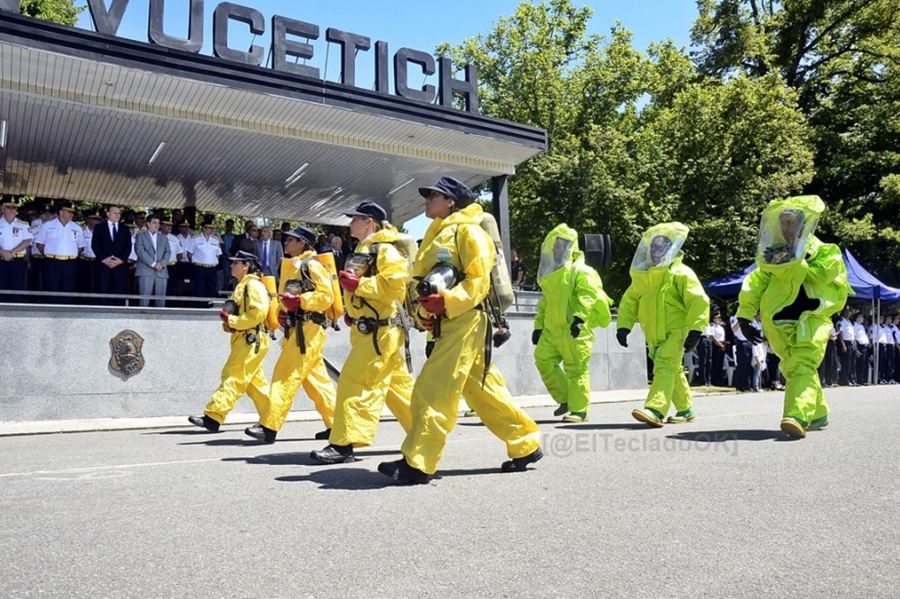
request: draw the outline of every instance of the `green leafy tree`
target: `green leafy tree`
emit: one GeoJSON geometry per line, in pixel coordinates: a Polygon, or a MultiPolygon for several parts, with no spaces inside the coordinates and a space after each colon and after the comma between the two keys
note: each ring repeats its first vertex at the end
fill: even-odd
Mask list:
{"type": "Polygon", "coordinates": [[[20,0],[20,10],[22,14],[39,19],[70,26],[75,26],[79,14],[85,10],[86,6],[75,6],[74,0],[20,0]]]}
{"type": "Polygon", "coordinates": [[[699,68],[709,76],[728,77],[740,72],[754,78],[778,73],[788,87],[796,91],[799,105],[811,127],[810,139],[814,146],[815,175],[804,190],[821,195],[830,206],[821,233],[852,247],[873,271],[899,285],[900,249],[896,245],[897,211],[889,199],[890,178],[900,173],[900,78],[900,4],[893,0],[785,0],[781,2],[762,0],[698,0],[699,14],[693,28],[693,42],[700,48],[693,56],[699,68]]]}

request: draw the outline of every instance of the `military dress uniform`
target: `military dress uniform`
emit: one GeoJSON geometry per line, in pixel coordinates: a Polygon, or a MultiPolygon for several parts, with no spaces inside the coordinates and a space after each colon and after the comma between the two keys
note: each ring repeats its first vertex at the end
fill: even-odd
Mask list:
{"type": "MultiPolygon", "coordinates": [[[[22,243],[34,239],[27,223],[14,218],[11,223],[0,216],[0,250],[7,252],[13,252],[9,259],[0,256],[0,289],[13,290],[25,290],[27,286],[27,269],[26,252],[28,245],[21,247],[22,243]]],[[[22,301],[19,295],[0,295],[0,301],[22,301]]]]}
{"type": "Polygon", "coordinates": [[[218,239],[213,234],[206,238],[201,234],[192,239],[190,248],[191,260],[194,266],[195,297],[215,297],[217,293],[219,257],[222,253],[218,239]]]}
{"type": "MultiPolygon", "coordinates": [[[[78,269],[77,260],[85,245],[84,237],[81,227],[71,220],[64,226],[59,219],[55,218],[42,226],[35,238],[35,243],[43,246],[42,251],[44,256],[43,265],[43,290],[50,292],[72,293],[76,291],[78,269]]],[[[65,300],[64,295],[57,299],[65,300]]]]}

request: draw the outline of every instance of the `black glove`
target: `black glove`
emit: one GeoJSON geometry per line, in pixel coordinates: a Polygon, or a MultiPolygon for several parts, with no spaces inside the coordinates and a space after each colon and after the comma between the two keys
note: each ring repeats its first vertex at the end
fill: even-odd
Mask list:
{"type": "Polygon", "coordinates": [[[425,345],[425,353],[426,359],[429,358],[434,348],[435,342],[436,341],[427,341],[425,345]]]}
{"type": "Polygon", "coordinates": [[[584,321],[579,317],[575,316],[572,324],[570,328],[570,332],[572,337],[576,339],[579,335],[584,325],[584,321]]]}
{"type": "Polygon", "coordinates": [[[684,352],[692,352],[697,346],[700,340],[701,336],[701,332],[694,330],[689,331],[684,344],[684,352]]]}
{"type": "Polygon", "coordinates": [[[616,333],[616,337],[618,342],[621,346],[626,348],[628,347],[627,338],[631,330],[624,328],[619,328],[616,333]]]}
{"type": "Polygon", "coordinates": [[[737,318],[742,333],[748,341],[754,344],[758,344],[762,342],[762,337],[759,331],[752,325],[750,321],[744,318],[737,318]]]}
{"type": "Polygon", "coordinates": [[[532,333],[531,340],[532,344],[536,346],[538,343],[540,339],[542,333],[542,329],[534,329],[532,333]]]}

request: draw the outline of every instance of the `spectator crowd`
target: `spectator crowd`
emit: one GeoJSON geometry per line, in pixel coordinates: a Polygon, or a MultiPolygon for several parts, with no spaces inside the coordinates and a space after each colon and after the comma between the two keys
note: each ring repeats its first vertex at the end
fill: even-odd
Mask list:
{"type": "MultiPolygon", "coordinates": [[[[264,274],[279,277],[283,254],[282,233],[291,229],[294,224],[284,221],[278,229],[248,219],[237,233],[233,219],[226,220],[221,231],[216,228],[214,215],[196,216],[191,223],[183,210],[161,211],[131,211],[112,204],[100,211],[68,204],[21,203],[4,197],[0,229],[0,302],[108,304],[131,304],[167,306],[167,297],[214,298],[234,288],[228,258],[241,250],[258,256],[264,274]],[[92,297],[77,294],[101,294],[113,296],[141,296],[130,300],[123,297],[92,297]],[[37,294],[15,292],[43,292],[37,294]]],[[[319,252],[333,251],[339,269],[353,246],[344,229],[338,228],[328,234],[320,235],[315,249],[319,252]]],[[[169,306],[208,305],[182,299],[168,302],[169,306]]]]}
{"type": "MultiPolygon", "coordinates": [[[[896,384],[900,375],[900,315],[883,315],[879,318],[863,312],[852,313],[849,307],[833,319],[833,325],[823,361],[818,370],[820,382],[826,387],[880,384],[896,384]],[[878,370],[876,371],[876,353],[878,357],[878,370]]],[[[761,343],[752,343],[743,335],[735,317],[728,319],[727,325],[720,312],[713,310],[710,324],[704,331],[696,350],[685,354],[685,363],[692,385],[705,386],[731,387],[744,392],[757,392],[763,390],[783,390],[785,380],[779,369],[779,361],[764,337],[761,343]]],[[[758,316],[753,322],[754,328],[763,332],[758,316]]]]}

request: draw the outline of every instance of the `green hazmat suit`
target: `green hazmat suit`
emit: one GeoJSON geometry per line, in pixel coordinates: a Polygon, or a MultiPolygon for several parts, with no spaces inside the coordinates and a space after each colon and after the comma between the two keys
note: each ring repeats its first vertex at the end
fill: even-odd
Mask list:
{"type": "MultiPolygon", "coordinates": [[[[449,263],[464,274],[463,280],[451,288],[440,291],[445,303],[446,314],[441,320],[440,336],[436,338],[433,350],[416,378],[411,400],[412,425],[402,445],[401,451],[409,465],[427,474],[435,474],[448,435],[456,423],[459,400],[462,395],[490,431],[505,443],[508,456],[514,459],[528,456],[540,448],[540,430],[536,423],[514,403],[503,378],[495,364],[491,364],[485,377],[485,340],[490,325],[488,315],[479,308],[489,292],[491,271],[495,258],[495,248],[492,239],[481,227],[482,207],[474,203],[443,218],[434,219],[425,234],[414,264],[413,277],[424,277],[438,263],[449,263]]],[[[420,308],[416,316],[422,321],[429,316],[420,308]]]]}
{"type": "Polygon", "coordinates": [[[784,419],[795,419],[805,430],[813,421],[826,422],[829,411],[820,383],[817,370],[823,358],[832,327],[831,316],[842,310],[851,290],[839,246],[822,242],[815,237],[814,229],[826,206],[818,196],[799,196],[771,202],[763,212],[760,228],[760,241],[756,258],[757,268],[744,281],[739,297],[738,318],[752,319],[759,311],[764,334],[772,349],[781,360],[780,367],[786,381],[783,415],[784,419]]]}
{"type": "Polygon", "coordinates": [[[631,330],[636,322],[640,323],[648,344],[650,357],[653,361],[653,380],[644,407],[656,414],[661,423],[673,403],[677,413],[685,413],[693,407],[690,388],[683,370],[684,343],[690,331],[702,332],[709,322],[709,299],[694,271],[683,263],[683,254],[680,250],[688,234],[689,228],[679,222],[658,224],[646,230],[643,234],[630,269],[631,283],[622,298],[618,313],[618,328],[631,330]]]}
{"type": "Polygon", "coordinates": [[[543,243],[537,281],[542,292],[533,329],[541,331],[534,356],[536,366],[549,393],[558,404],[566,404],[569,412],[585,414],[590,401],[590,361],[594,340],[593,327],[607,327],[611,321],[610,306],[612,302],[603,290],[602,281],[598,273],[584,262],[584,255],[578,248],[578,233],[565,224],[560,224],[547,234],[543,243]],[[572,337],[572,326],[576,318],[585,324],[576,337],[572,337]]]}

